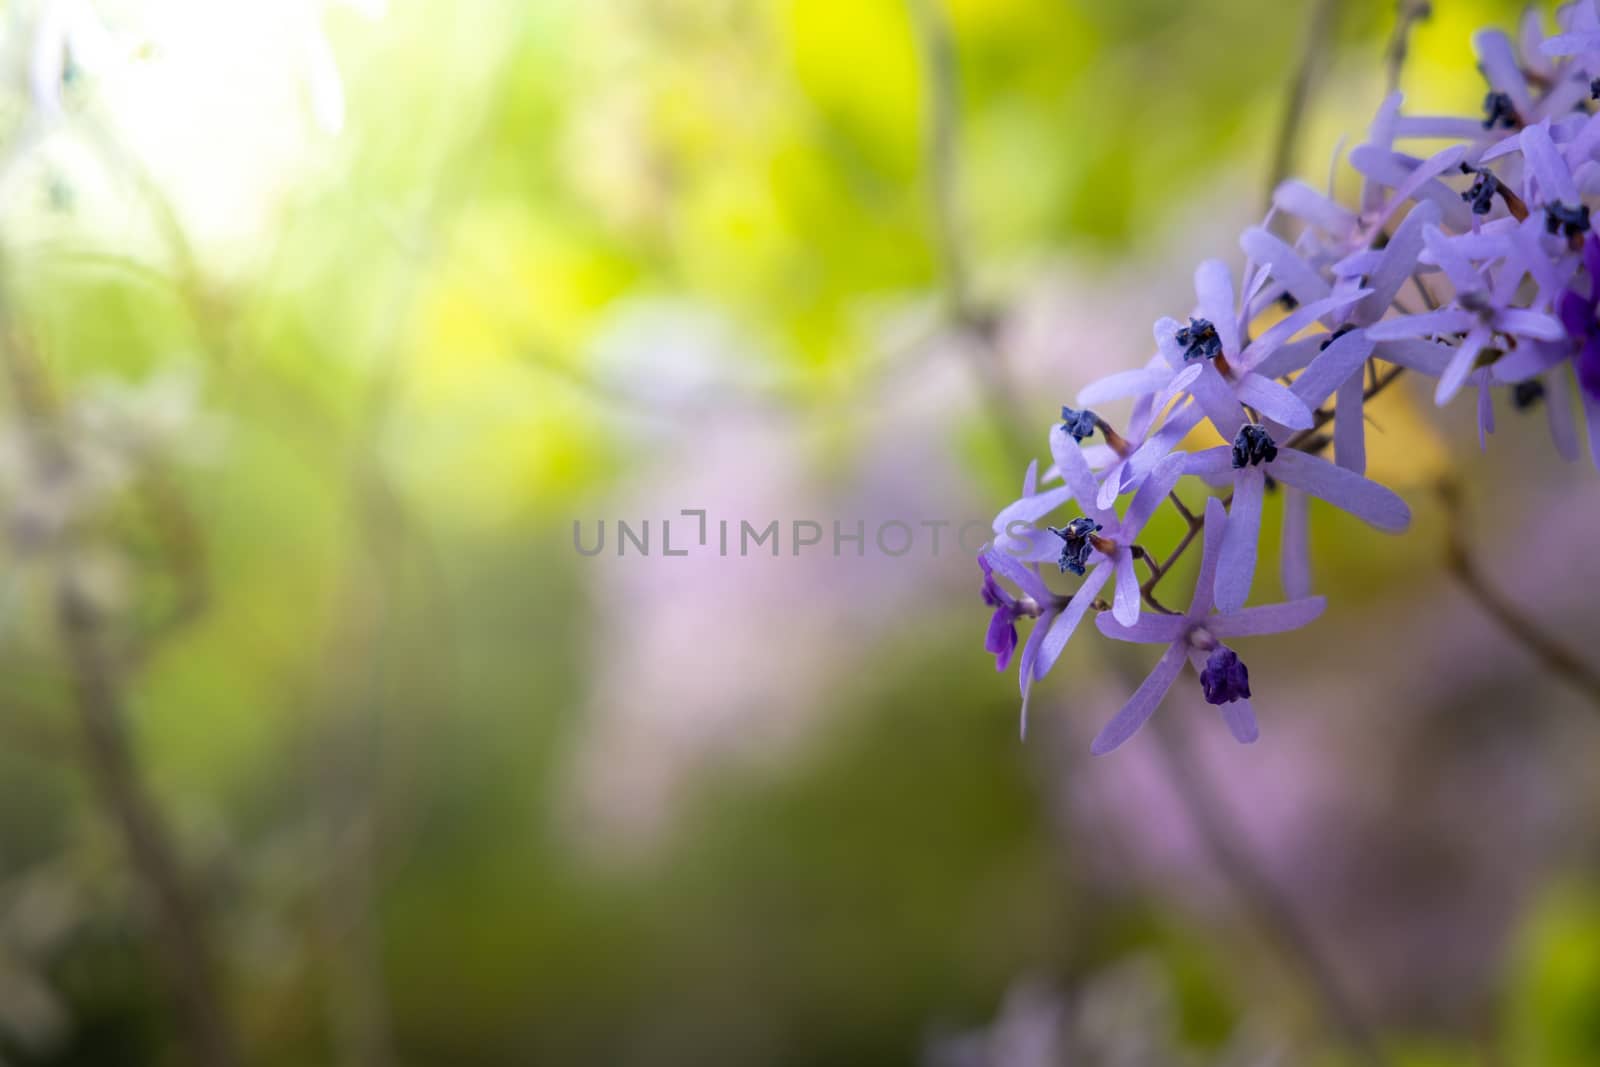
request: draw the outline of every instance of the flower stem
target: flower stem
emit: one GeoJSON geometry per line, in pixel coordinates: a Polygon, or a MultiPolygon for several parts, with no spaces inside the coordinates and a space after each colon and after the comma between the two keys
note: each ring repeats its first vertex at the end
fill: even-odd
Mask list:
{"type": "Polygon", "coordinates": [[[945,318],[966,344],[988,411],[1007,449],[1021,457],[1030,452],[1018,429],[1024,424],[996,336],[998,324],[993,313],[979,304],[972,291],[970,258],[964,237],[959,178],[960,140],[960,79],[953,34],[940,0],[907,0],[923,72],[924,144],[923,166],[929,186],[929,210],[940,273],[945,318]]]}
{"type": "Polygon", "coordinates": [[[1167,779],[1172,782],[1219,873],[1226,879],[1251,918],[1284,960],[1304,978],[1330,1028],[1371,1067],[1383,1067],[1387,1062],[1376,1039],[1292,903],[1267,874],[1249,850],[1233,816],[1182,736],[1182,723],[1173,716],[1159,716],[1154,724],[1159,752],[1168,769],[1167,779]]]}
{"type": "Polygon", "coordinates": [[[1568,683],[1591,704],[1600,710],[1600,673],[1569,648],[1545,631],[1490,582],[1473,558],[1467,538],[1464,493],[1454,479],[1448,477],[1440,481],[1437,491],[1446,511],[1446,567],[1459,585],[1504,632],[1538,659],[1545,667],[1568,683]]]}
{"type": "MultiPolygon", "coordinates": [[[[164,970],[177,1026],[197,1067],[234,1067],[241,1062],[240,1045],[225,1005],[207,903],[184,869],[172,827],[144,777],[127,724],[125,684],[127,665],[113,642],[104,612],[84,589],[72,544],[64,544],[54,583],[56,626],[68,665],[81,734],[84,771],[108,821],[120,835],[135,877],[154,909],[154,945],[164,970]]],[[[27,460],[32,463],[60,465],[53,439],[43,431],[59,419],[58,405],[44,366],[8,316],[0,285],[0,360],[23,422],[33,428],[27,460]]]]}
{"type": "Polygon", "coordinates": [[[1409,52],[1410,34],[1415,23],[1427,19],[1431,13],[1431,4],[1426,0],[1398,0],[1395,26],[1386,49],[1386,84],[1388,93],[1392,93],[1399,89],[1401,74],[1409,52]]]}
{"type": "Polygon", "coordinates": [[[136,875],[152,899],[157,938],[178,1019],[194,1062],[205,1067],[233,1067],[240,1062],[238,1045],[221,1002],[218,969],[204,907],[184,874],[170,827],[142,776],[127,729],[123,692],[99,612],[69,571],[61,576],[57,590],[57,621],[70,665],[84,743],[84,759],[93,788],[120,833],[136,875]]]}
{"type": "Polygon", "coordinates": [[[1328,40],[1335,23],[1339,0],[1314,0],[1306,28],[1300,56],[1286,89],[1282,114],[1272,149],[1265,193],[1266,207],[1270,209],[1274,192],[1290,173],[1304,122],[1304,114],[1311,98],[1311,92],[1323,66],[1323,57],[1328,53],[1328,40]]]}

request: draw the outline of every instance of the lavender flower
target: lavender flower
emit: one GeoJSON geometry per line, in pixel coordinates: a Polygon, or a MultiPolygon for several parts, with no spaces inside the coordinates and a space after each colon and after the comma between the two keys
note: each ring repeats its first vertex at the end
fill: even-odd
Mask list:
{"type": "Polygon", "coordinates": [[[1389,489],[1313,455],[1295,449],[1279,447],[1264,426],[1244,423],[1236,429],[1233,444],[1191,454],[1187,471],[1214,481],[1232,476],[1233,496],[1229,512],[1229,537],[1220,545],[1217,571],[1216,602],[1223,611],[1237,610],[1247,599],[1256,566],[1262,506],[1268,476],[1333,504],[1385,532],[1400,532],[1410,523],[1410,511],[1404,501],[1389,489]]]}
{"type": "MultiPolygon", "coordinates": [[[[1091,553],[1084,558],[1091,565],[1077,591],[1048,624],[1042,616],[1035,628],[1036,636],[1044,630],[1033,667],[1034,678],[1042,678],[1050,671],[1102,589],[1112,577],[1116,578],[1113,615],[1131,622],[1139,618],[1141,593],[1131,551],[1140,531],[1184,471],[1185,457],[1174,456],[1160,466],[1135,494],[1123,518],[1092,505],[1085,505],[1086,517],[1097,529],[1086,535],[1091,553]]],[[[1073,442],[1066,434],[1052,434],[1052,443],[1069,486],[1076,485],[1081,495],[1093,486],[1092,476],[1073,442]]]]}
{"type": "Polygon", "coordinates": [[[982,594],[985,604],[994,608],[986,636],[985,649],[996,656],[996,668],[1003,671],[1008,665],[1017,643],[1015,624],[1021,618],[1032,617],[1037,620],[1027,642],[1023,646],[1019,664],[1019,684],[1021,699],[1020,735],[1026,737],[1029,702],[1032,683],[1040,672],[1036,670],[1041,644],[1064,607],[1069,606],[1069,599],[1053,594],[1035,571],[1005,552],[989,545],[979,554],[979,563],[984,575],[982,594]],[[996,573],[1018,587],[1022,596],[1012,596],[996,579],[996,573]]]}
{"type": "MultiPolygon", "coordinates": [[[[981,593],[984,603],[995,608],[986,636],[985,649],[996,657],[996,670],[1002,671],[1008,666],[1018,641],[1015,625],[1018,618],[1035,617],[1040,613],[1039,599],[1026,593],[1020,597],[1015,597],[996,581],[989,553],[981,552],[977,558],[984,575],[981,593]]],[[[1025,588],[1029,578],[1037,580],[1026,568],[1019,568],[1021,574],[1015,577],[1025,588]]]]}
{"type": "Polygon", "coordinates": [[[1464,335],[1441,376],[1435,394],[1436,403],[1445,404],[1460,390],[1478,357],[1498,333],[1513,339],[1556,340],[1565,335],[1560,322],[1546,314],[1507,306],[1506,301],[1489,292],[1476,268],[1447,241],[1444,234],[1433,225],[1423,231],[1429,257],[1445,271],[1456,291],[1455,307],[1379,322],[1368,331],[1376,341],[1419,337],[1464,335]]]}
{"type": "Polygon", "coordinates": [[[1284,632],[1305,626],[1321,615],[1326,603],[1322,596],[1213,614],[1212,590],[1229,521],[1220,501],[1212,497],[1207,504],[1200,571],[1190,608],[1182,615],[1147,615],[1131,626],[1101,615],[1096,625],[1107,637],[1130,642],[1164,644],[1168,647],[1149,676],[1092,743],[1091,752],[1103,756],[1126,742],[1150,717],[1176,681],[1186,660],[1195,668],[1206,702],[1219,706],[1230,732],[1240,743],[1251,743],[1260,736],[1251,704],[1247,668],[1224,639],[1284,632]]]}
{"type": "MultiPolygon", "coordinates": [[[[1278,186],[1269,216],[1239,239],[1246,258],[1239,286],[1221,260],[1206,260],[1195,271],[1195,305],[1182,321],[1165,317],[1154,325],[1157,352],[1142,365],[1086,385],[1050,440],[1059,487],[1040,491],[1031,465],[1021,498],[1000,514],[996,544],[1024,568],[1050,561],[1084,579],[1075,595],[1040,604],[1039,620],[1023,654],[1023,689],[1047,672],[1089,609],[1110,610],[1097,624],[1112,637],[1166,642],[1169,654],[1095,745],[1108,752],[1139,727],[1190,657],[1206,699],[1221,706],[1237,737],[1254,738],[1248,669],[1222,637],[1301,626],[1322,607],[1310,594],[1309,497],[1319,497],[1390,533],[1406,528],[1411,512],[1396,493],[1367,479],[1367,400],[1404,373],[1432,378],[1438,405],[1474,389],[1480,448],[1495,430],[1499,392],[1520,412],[1543,405],[1558,452],[1569,459],[1578,452],[1572,385],[1588,422],[1590,452],[1600,467],[1600,235],[1593,233],[1600,182],[1600,121],[1584,99],[1600,82],[1600,7],[1587,0],[1559,10],[1560,33],[1547,41],[1537,15],[1524,16],[1516,40],[1495,30],[1480,31],[1473,40],[1487,85],[1482,113],[1456,117],[1404,115],[1399,93],[1385,99],[1348,163],[1363,179],[1358,202],[1349,206],[1297,180],[1278,186]],[[1205,559],[1195,603],[1185,616],[1166,615],[1155,590],[1169,568],[1146,555],[1152,579],[1142,588],[1134,568],[1134,539],[1168,496],[1189,527],[1175,560],[1203,527],[1205,559]],[[1270,609],[1245,609],[1257,565],[1262,508],[1268,487],[1281,487],[1284,504],[1281,574],[1293,603],[1270,609]],[[1233,488],[1228,505],[1210,501],[1202,522],[1170,491],[1180,472],[1233,488]],[[1134,404],[1123,436],[1087,407],[1127,397],[1134,404]],[[1182,442],[1205,419],[1227,443],[1189,454],[1182,442]],[[1031,525],[1071,499],[1082,514],[1045,531],[1031,525]],[[1451,141],[1428,156],[1408,152],[1402,142],[1419,138],[1451,141]],[[1120,519],[1112,506],[1126,492],[1134,498],[1120,519]],[[1114,578],[1117,592],[1108,606],[1097,595],[1114,578]],[[1300,225],[1283,237],[1285,218],[1300,225]]],[[[985,587],[992,608],[990,650],[1009,663],[1021,600],[985,587]]]]}

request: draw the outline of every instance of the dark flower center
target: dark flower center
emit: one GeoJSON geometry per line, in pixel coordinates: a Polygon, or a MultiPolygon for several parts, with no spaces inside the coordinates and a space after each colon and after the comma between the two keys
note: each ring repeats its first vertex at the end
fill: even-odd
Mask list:
{"type": "Polygon", "coordinates": [[[1547,234],[1555,234],[1559,231],[1569,238],[1588,231],[1591,225],[1589,207],[1585,205],[1569,206],[1558,202],[1546,205],[1545,209],[1547,234]]]}
{"type": "Polygon", "coordinates": [[[1087,559],[1093,549],[1092,535],[1102,529],[1101,525],[1086,517],[1081,517],[1070,521],[1065,528],[1048,527],[1048,531],[1063,539],[1064,544],[1058,562],[1059,570],[1082,576],[1085,572],[1087,559]]]}
{"type": "Polygon", "coordinates": [[[1537,404],[1545,395],[1545,388],[1543,384],[1535,379],[1518,383],[1514,386],[1512,395],[1514,408],[1520,411],[1527,410],[1537,404]]]}
{"type": "Polygon", "coordinates": [[[1062,429],[1080,443],[1094,434],[1100,418],[1090,409],[1077,410],[1063,406],[1060,411],[1063,421],[1062,429]]]}
{"type": "Polygon", "coordinates": [[[1264,426],[1257,424],[1246,424],[1240,428],[1232,444],[1232,465],[1234,469],[1242,469],[1246,467],[1274,460],[1278,453],[1278,448],[1264,426]]]}
{"type": "Polygon", "coordinates": [[[1209,320],[1191,318],[1188,326],[1178,330],[1175,336],[1176,341],[1184,348],[1184,360],[1189,361],[1199,358],[1213,360],[1222,355],[1222,342],[1214,326],[1209,320]]]}
{"type": "Polygon", "coordinates": [[[1492,209],[1494,196],[1498,189],[1499,181],[1494,175],[1485,171],[1478,171],[1471,188],[1461,193],[1461,198],[1470,204],[1472,212],[1477,215],[1487,215],[1492,209]]]}
{"type": "Polygon", "coordinates": [[[1324,351],[1335,341],[1349,333],[1355,328],[1353,325],[1346,324],[1341,326],[1331,333],[1327,338],[1323,340],[1319,346],[1319,351],[1324,351]]]}
{"type": "Polygon", "coordinates": [[[1299,305],[1299,301],[1292,293],[1285,291],[1278,297],[1278,301],[1285,310],[1292,311],[1296,309],[1299,305]]]}
{"type": "Polygon", "coordinates": [[[1483,125],[1485,129],[1492,129],[1499,126],[1509,129],[1516,129],[1521,125],[1521,121],[1515,110],[1513,103],[1509,95],[1503,92],[1491,91],[1486,95],[1483,106],[1485,114],[1483,125]]]}
{"type": "Polygon", "coordinates": [[[1206,702],[1216,705],[1220,705],[1251,697],[1247,668],[1234,651],[1225,646],[1218,646],[1210,655],[1199,677],[1206,702]]]}

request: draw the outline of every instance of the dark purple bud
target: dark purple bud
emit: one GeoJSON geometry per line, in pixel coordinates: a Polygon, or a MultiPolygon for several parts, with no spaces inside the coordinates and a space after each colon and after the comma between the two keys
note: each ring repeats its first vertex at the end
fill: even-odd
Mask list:
{"type": "Polygon", "coordinates": [[[1592,402],[1600,403],[1600,338],[1592,337],[1582,347],[1574,360],[1576,376],[1583,394],[1592,402]]]}
{"type": "Polygon", "coordinates": [[[985,650],[995,656],[997,670],[1003,670],[1007,667],[1018,644],[1018,636],[1014,623],[1015,615],[1005,608],[997,608],[992,616],[986,635],[985,650]]]}
{"type": "Polygon", "coordinates": [[[1061,412],[1063,423],[1062,429],[1079,442],[1093,435],[1100,420],[1096,413],[1089,409],[1077,410],[1063,405],[1061,412]]]}
{"type": "Polygon", "coordinates": [[[1184,348],[1184,360],[1189,361],[1200,358],[1211,360],[1222,355],[1222,342],[1214,326],[1209,320],[1191,318],[1188,326],[1178,330],[1175,335],[1175,341],[1184,348]]]}
{"type": "Polygon", "coordinates": [[[1081,576],[1085,573],[1087,559],[1093,548],[1092,535],[1102,529],[1101,525],[1086,517],[1081,517],[1070,521],[1065,528],[1050,527],[1046,529],[1063,539],[1064,545],[1058,562],[1059,570],[1081,576]]]}
{"type": "Polygon", "coordinates": [[[1277,446],[1263,425],[1257,424],[1244,424],[1237,433],[1232,446],[1232,465],[1234,469],[1240,469],[1265,462],[1272,462],[1278,454],[1277,446]]]}
{"type": "Polygon", "coordinates": [[[1547,234],[1561,233],[1569,238],[1588,231],[1591,226],[1589,206],[1583,204],[1573,207],[1558,202],[1545,205],[1547,234]]]}
{"type": "Polygon", "coordinates": [[[1517,114],[1512,101],[1508,94],[1492,90],[1486,95],[1483,106],[1485,114],[1483,125],[1485,129],[1494,129],[1497,125],[1508,129],[1517,129],[1523,124],[1517,114]]]}
{"type": "Polygon", "coordinates": [[[1251,697],[1247,668],[1234,651],[1224,645],[1212,651],[1199,677],[1206,701],[1216,706],[1251,697]]]}

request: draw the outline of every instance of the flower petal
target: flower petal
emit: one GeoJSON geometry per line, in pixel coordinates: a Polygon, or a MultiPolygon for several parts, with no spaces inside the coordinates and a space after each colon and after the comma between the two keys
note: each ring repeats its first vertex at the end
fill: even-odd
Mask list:
{"type": "Polygon", "coordinates": [[[1135,624],[1140,616],[1141,591],[1131,552],[1123,547],[1118,553],[1115,562],[1115,589],[1113,601],[1113,615],[1116,620],[1127,625],[1135,624]]]}
{"type": "Polygon", "coordinates": [[[1235,740],[1242,744],[1253,744],[1259,737],[1259,730],[1250,700],[1246,697],[1221,705],[1220,709],[1225,723],[1235,740]]]}
{"type": "Polygon", "coordinates": [[[1194,595],[1188,614],[1189,619],[1201,618],[1210,613],[1214,600],[1214,587],[1219,558],[1228,523],[1228,515],[1220,499],[1213,497],[1207,499],[1205,510],[1201,560],[1194,595]]]}
{"type": "Polygon", "coordinates": [[[1207,364],[1189,388],[1189,393],[1225,440],[1231,440],[1243,422],[1243,413],[1234,390],[1225,382],[1214,366],[1207,364]]]}
{"type": "Polygon", "coordinates": [[[1157,392],[1163,388],[1173,375],[1171,369],[1166,367],[1149,367],[1107,375],[1084,387],[1077,395],[1077,403],[1081,406],[1089,406],[1127,397],[1157,392]]]}
{"type": "Polygon", "coordinates": [[[1062,609],[1041,645],[1035,667],[1035,676],[1041,678],[1047,674],[1059,657],[1101,588],[1111,576],[1111,566],[1101,563],[1090,570],[1066,607],[1062,609]]]}
{"type": "Polygon", "coordinates": [[[1101,633],[1110,638],[1126,642],[1160,644],[1177,640],[1190,627],[1190,620],[1183,616],[1144,613],[1135,624],[1124,625],[1108,614],[1097,615],[1096,624],[1101,633]]]}
{"type": "Polygon", "coordinates": [[[995,572],[1015,585],[1026,595],[1032,598],[1042,606],[1052,602],[1053,595],[1038,574],[1032,569],[1006,552],[990,547],[983,555],[995,572]]]}
{"type": "Polygon", "coordinates": [[[1025,740],[1027,732],[1029,704],[1032,684],[1035,679],[1037,660],[1043,641],[1052,627],[1057,614],[1053,611],[1046,611],[1036,622],[1023,648],[1019,666],[1019,685],[1021,697],[1020,726],[1020,736],[1025,740]]]}
{"type": "Polygon", "coordinates": [[[1283,482],[1333,504],[1384,532],[1399,532],[1409,525],[1411,513],[1404,500],[1388,488],[1312,455],[1292,449],[1283,449],[1271,466],[1273,475],[1283,482]]]}
{"type": "Polygon", "coordinates": [[[1566,164],[1551,139],[1547,122],[1527,126],[1520,135],[1524,160],[1538,182],[1540,195],[1539,202],[1546,203],[1557,201],[1576,206],[1579,202],[1579,194],[1566,164]]]}
{"type": "Polygon", "coordinates": [[[1291,385],[1292,392],[1309,408],[1318,407],[1328,399],[1342,383],[1357,375],[1372,352],[1374,343],[1364,330],[1356,330],[1335,339],[1313,359],[1305,371],[1291,385]]]}
{"type": "Polygon", "coordinates": [[[1249,607],[1211,617],[1206,622],[1207,629],[1216,636],[1224,639],[1282,633],[1302,628],[1320,617],[1326,607],[1326,597],[1314,596],[1281,603],[1249,607]]]}
{"type": "Polygon", "coordinates": [[[1376,323],[1367,329],[1367,335],[1376,341],[1384,341],[1442,335],[1449,335],[1468,332],[1477,322],[1477,317],[1469,311],[1448,308],[1414,315],[1402,316],[1376,323]]]}
{"type": "Polygon", "coordinates": [[[1071,489],[1074,497],[1086,514],[1103,524],[1108,524],[1107,515],[1111,515],[1110,521],[1115,522],[1115,516],[1098,507],[1096,503],[1098,492],[1098,484],[1077,442],[1058,425],[1050,433],[1050,444],[1053,457],[1067,487],[1071,489]]]}
{"type": "Polygon", "coordinates": [[[1230,446],[1222,445],[1185,455],[1185,473],[1198,476],[1208,480],[1215,478],[1232,478],[1232,451],[1230,446]]]}
{"type": "Polygon", "coordinates": [[[1136,537],[1162,502],[1176,485],[1188,466],[1189,456],[1181,453],[1166,456],[1140,487],[1130,504],[1120,524],[1120,529],[1124,539],[1136,537]]]}
{"type": "Polygon", "coordinates": [[[1202,262],[1196,269],[1194,281],[1198,307],[1201,316],[1211,322],[1218,332],[1225,355],[1232,360],[1239,353],[1240,347],[1235,295],[1230,271],[1221,260],[1209,259],[1202,262]]]}
{"type": "Polygon", "coordinates": [[[1329,284],[1298,253],[1279,237],[1262,227],[1252,227],[1244,232],[1240,240],[1241,247],[1252,261],[1270,266],[1273,275],[1300,304],[1307,304],[1326,299],[1330,294],[1329,284]]]}
{"type": "Polygon", "coordinates": [[[1261,467],[1255,466],[1237,471],[1233,500],[1228,512],[1227,533],[1221,544],[1215,579],[1215,604],[1224,612],[1237,610],[1248,598],[1258,557],[1258,548],[1265,481],[1265,473],[1261,467]]]}
{"type": "Polygon", "coordinates": [[[1473,369],[1477,356],[1489,339],[1489,328],[1480,325],[1471,330],[1452,356],[1438,382],[1435,393],[1435,403],[1441,406],[1448,403],[1459,391],[1473,369]]]}
{"type": "Polygon", "coordinates": [[[1311,582],[1309,551],[1309,498],[1302,491],[1287,486],[1283,488],[1284,510],[1281,555],[1281,576],[1286,595],[1296,600],[1310,596],[1311,582]]]}
{"type": "Polygon", "coordinates": [[[1168,648],[1149,675],[1119,712],[1102,730],[1090,746],[1093,755],[1105,755],[1119,747],[1133,736],[1151,716],[1169,691],[1185,664],[1185,646],[1181,643],[1174,643],[1168,648]]]}
{"type": "Polygon", "coordinates": [[[1288,387],[1252,372],[1246,374],[1238,383],[1236,396],[1245,404],[1253,408],[1263,416],[1291,429],[1306,429],[1311,427],[1314,421],[1312,413],[1306,403],[1288,387]]]}
{"type": "Polygon", "coordinates": [[[1558,369],[1544,379],[1546,391],[1544,399],[1547,410],[1547,418],[1553,442],[1562,458],[1570,462],[1577,458],[1579,447],[1568,375],[1564,369],[1558,369]]]}
{"type": "Polygon", "coordinates": [[[1361,375],[1352,375],[1337,389],[1334,429],[1335,462],[1340,466],[1357,474],[1363,474],[1366,468],[1364,396],[1364,384],[1361,375]]]}
{"type": "Polygon", "coordinates": [[[1018,523],[1033,527],[1039,520],[1073,500],[1072,488],[1068,485],[1061,485],[1030,496],[1025,496],[1004,508],[996,517],[992,527],[995,533],[1016,536],[1022,531],[1011,528],[1013,524],[1018,523]]]}

